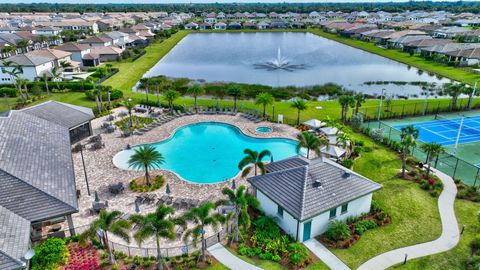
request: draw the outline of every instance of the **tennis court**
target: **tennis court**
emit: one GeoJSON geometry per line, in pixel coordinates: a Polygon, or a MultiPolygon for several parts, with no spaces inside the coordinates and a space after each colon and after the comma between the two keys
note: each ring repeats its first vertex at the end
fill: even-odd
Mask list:
{"type": "Polygon", "coordinates": [[[448,119],[437,115],[437,120],[409,124],[395,125],[392,127],[400,131],[402,127],[412,125],[419,130],[419,139],[424,142],[436,142],[445,146],[456,144],[458,137],[458,143],[460,144],[480,141],[480,116],[448,119]]]}

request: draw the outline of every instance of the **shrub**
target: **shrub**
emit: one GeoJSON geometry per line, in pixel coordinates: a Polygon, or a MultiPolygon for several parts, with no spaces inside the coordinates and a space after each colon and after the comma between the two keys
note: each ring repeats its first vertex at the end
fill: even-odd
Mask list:
{"type": "Polygon", "coordinates": [[[279,262],[281,259],[282,258],[278,255],[274,255],[274,257],[273,255],[271,260],[275,262],[279,262]]]}
{"type": "Polygon", "coordinates": [[[305,246],[297,242],[293,243],[292,243],[288,245],[289,258],[291,264],[299,266],[304,264],[308,259],[309,257],[309,253],[305,246]]]}
{"type": "Polygon", "coordinates": [[[354,225],[355,227],[355,231],[361,235],[366,231],[378,227],[377,223],[373,220],[370,220],[366,219],[368,220],[363,220],[359,221],[354,225]]]}
{"type": "Polygon", "coordinates": [[[268,253],[263,253],[259,255],[260,259],[267,260],[271,260],[273,256],[271,253],[267,252],[268,253]]]}
{"type": "Polygon", "coordinates": [[[364,152],[371,152],[374,150],[370,147],[366,146],[363,148],[364,152]]]}
{"type": "Polygon", "coordinates": [[[412,166],[416,166],[419,162],[420,164],[420,162],[421,161],[416,158],[412,156],[408,156],[406,159],[406,163],[412,166]]]}
{"type": "Polygon", "coordinates": [[[0,88],[0,98],[5,96],[10,97],[17,97],[18,95],[18,90],[15,88],[10,88],[2,87],[4,88],[0,88]]]}
{"type": "Polygon", "coordinates": [[[56,269],[60,265],[67,263],[69,254],[67,247],[64,240],[53,237],[55,238],[50,238],[35,248],[35,255],[32,260],[32,270],[45,270],[56,269]]]}
{"type": "Polygon", "coordinates": [[[334,221],[332,222],[331,222],[326,232],[325,233],[326,237],[334,241],[345,240],[349,238],[350,236],[350,232],[349,228],[347,224],[341,221],[334,221]]]}
{"type": "Polygon", "coordinates": [[[344,161],[343,159],[342,165],[347,168],[351,168],[353,166],[354,162],[352,159],[345,159],[344,161]]]}
{"type": "Polygon", "coordinates": [[[147,185],[139,185],[135,179],[130,182],[129,185],[130,189],[135,192],[146,192],[153,191],[159,189],[163,186],[165,182],[163,176],[159,175],[157,175],[154,180],[149,186],[147,185]]]}

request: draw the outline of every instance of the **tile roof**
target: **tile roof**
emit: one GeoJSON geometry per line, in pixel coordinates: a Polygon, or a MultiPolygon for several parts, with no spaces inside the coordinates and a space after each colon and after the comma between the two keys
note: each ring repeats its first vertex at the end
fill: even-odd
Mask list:
{"type": "Polygon", "coordinates": [[[298,220],[303,221],[329,210],[342,204],[379,190],[382,186],[327,159],[323,160],[319,158],[311,160],[299,156],[271,163],[267,165],[268,174],[257,176],[247,179],[252,185],[278,204],[294,217],[298,220]]]}
{"type": "Polygon", "coordinates": [[[77,42],[81,44],[94,43],[104,43],[111,42],[112,40],[111,38],[103,37],[93,36],[79,41],[77,42]]]}
{"type": "Polygon", "coordinates": [[[20,268],[22,265],[22,261],[20,260],[24,255],[29,247],[30,237],[30,222],[5,208],[0,205],[0,269],[5,270],[11,270],[20,268]]]}
{"type": "Polygon", "coordinates": [[[59,50],[70,52],[75,52],[82,51],[90,49],[90,46],[86,44],[79,44],[71,42],[67,42],[69,43],[65,43],[57,47],[58,51],[59,50]]]}
{"type": "MultiPolygon", "coordinates": [[[[59,200],[77,210],[77,203],[74,172],[68,128],[59,125],[27,113],[22,111],[10,111],[9,115],[5,117],[0,117],[0,170],[1,170],[21,180],[27,184],[59,200]]],[[[2,187],[7,183],[11,183],[11,179],[7,182],[0,182],[2,187]]]]}
{"type": "Polygon", "coordinates": [[[50,58],[53,60],[55,60],[62,59],[71,55],[71,54],[72,53],[61,50],[48,48],[46,49],[35,50],[28,53],[30,55],[40,56],[50,58]]]}
{"type": "Polygon", "coordinates": [[[93,119],[94,119],[93,111],[89,108],[82,107],[60,102],[56,101],[48,101],[43,103],[23,109],[21,111],[29,114],[43,119],[57,124],[70,129],[93,119]]]}
{"type": "Polygon", "coordinates": [[[6,61],[11,61],[19,65],[24,66],[38,66],[52,61],[52,59],[48,57],[40,56],[35,55],[26,53],[28,54],[18,54],[7,58],[6,61]]]}

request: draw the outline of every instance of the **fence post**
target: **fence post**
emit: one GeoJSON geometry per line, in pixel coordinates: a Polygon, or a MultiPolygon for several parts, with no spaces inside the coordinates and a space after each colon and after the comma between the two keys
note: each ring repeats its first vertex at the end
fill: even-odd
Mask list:
{"type": "Polygon", "coordinates": [[[436,114],[438,114],[439,113],[440,101],[438,101],[437,106],[436,114]]]}
{"type": "Polygon", "coordinates": [[[413,115],[416,115],[417,103],[415,103],[413,115]]]}
{"type": "Polygon", "coordinates": [[[131,256],[130,246],[127,246],[128,255],[131,256]]]}
{"type": "Polygon", "coordinates": [[[392,127],[389,128],[389,132],[388,139],[391,140],[391,136],[392,128],[392,127]]]}
{"type": "Polygon", "coordinates": [[[402,107],[402,111],[401,118],[405,117],[404,116],[405,110],[405,105],[404,103],[402,107]]]}
{"type": "Polygon", "coordinates": [[[439,160],[439,156],[437,154],[437,157],[435,161],[434,168],[437,168],[438,160],[439,160]]]}
{"type": "Polygon", "coordinates": [[[455,167],[454,172],[452,176],[452,178],[455,178],[455,176],[457,169],[459,161],[458,157],[456,163],[455,167]]]}

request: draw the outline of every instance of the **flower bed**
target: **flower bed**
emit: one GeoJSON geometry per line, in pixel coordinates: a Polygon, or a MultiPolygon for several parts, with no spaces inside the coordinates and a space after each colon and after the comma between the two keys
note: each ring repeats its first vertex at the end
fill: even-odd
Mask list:
{"type": "Polygon", "coordinates": [[[99,257],[97,249],[92,245],[88,244],[84,247],[77,243],[69,243],[68,248],[70,255],[67,264],[63,268],[63,270],[99,270],[100,268],[99,257]]]}
{"type": "Polygon", "coordinates": [[[142,179],[142,182],[144,178],[143,176],[132,180],[129,184],[130,189],[135,192],[146,192],[153,191],[159,189],[164,185],[165,181],[163,177],[164,176],[158,175],[156,176],[155,176],[153,181],[149,185],[143,184],[139,184],[139,183],[142,179]]]}
{"type": "MultiPolygon", "coordinates": [[[[413,181],[419,184],[420,188],[427,191],[430,195],[437,198],[442,191],[443,189],[443,184],[437,176],[430,174],[428,178],[426,176],[426,171],[418,166],[419,162],[416,158],[410,157],[407,160],[407,166],[409,166],[408,171],[406,174],[404,179],[408,180],[413,181]]],[[[400,173],[399,175],[400,179],[401,177],[400,173]]]]}
{"type": "Polygon", "coordinates": [[[125,130],[133,131],[133,130],[141,128],[145,126],[146,125],[153,123],[153,119],[148,117],[142,117],[134,115],[132,115],[133,125],[130,124],[130,117],[128,116],[124,118],[121,120],[115,122],[115,125],[119,127],[120,129],[125,130]]]}
{"type": "Polygon", "coordinates": [[[347,218],[346,222],[338,221],[333,221],[326,232],[322,235],[317,237],[317,239],[328,247],[343,249],[348,248],[355,244],[366,231],[390,224],[391,220],[390,216],[373,200],[371,212],[357,217],[351,217],[347,218]]]}
{"type": "Polygon", "coordinates": [[[480,202],[480,188],[472,186],[467,185],[462,183],[461,180],[455,179],[455,183],[457,187],[458,192],[456,197],[459,199],[467,200],[475,202],[480,202]]]}

